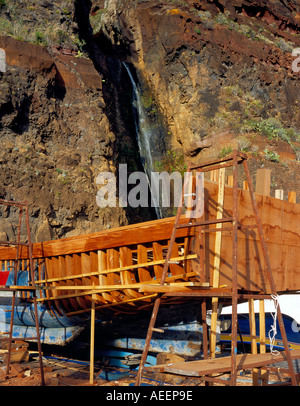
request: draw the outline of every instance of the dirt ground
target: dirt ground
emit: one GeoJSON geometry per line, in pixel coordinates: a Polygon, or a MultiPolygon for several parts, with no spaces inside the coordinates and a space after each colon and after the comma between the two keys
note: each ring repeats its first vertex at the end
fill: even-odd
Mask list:
{"type": "MultiPolygon", "coordinates": [[[[94,372],[94,384],[89,383],[90,377],[89,366],[88,362],[84,362],[59,358],[43,358],[43,365],[45,386],[77,386],[134,386],[137,372],[122,368],[116,368],[98,365],[96,362],[94,372]]],[[[11,363],[10,376],[6,379],[6,364],[2,363],[0,370],[0,386],[5,386],[9,387],[18,386],[41,386],[41,377],[38,357],[36,354],[30,357],[29,362],[15,363],[11,363]]],[[[142,385],[151,386],[160,386],[189,387],[205,386],[205,382],[198,378],[182,377],[169,374],[157,374],[146,372],[143,374],[142,385]]],[[[288,382],[287,376],[279,370],[269,372],[269,383],[283,385],[288,382]]],[[[238,371],[237,386],[252,386],[252,371],[238,371]]],[[[224,385],[229,384],[229,374],[224,374],[217,377],[224,381],[224,385]]],[[[215,383],[214,386],[224,386],[220,383],[215,383]]]]}

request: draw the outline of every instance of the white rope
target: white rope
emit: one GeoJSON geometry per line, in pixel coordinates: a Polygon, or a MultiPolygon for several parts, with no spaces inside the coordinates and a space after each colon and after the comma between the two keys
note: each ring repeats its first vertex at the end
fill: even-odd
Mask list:
{"type": "Polygon", "coordinates": [[[276,324],[277,318],[277,310],[279,302],[278,301],[279,298],[278,295],[273,295],[272,293],[271,298],[273,299],[275,308],[275,312],[273,315],[271,312],[271,314],[273,318],[273,324],[268,334],[270,342],[270,350],[271,354],[275,356],[280,354],[279,351],[273,349],[273,347],[275,343],[275,339],[277,332],[277,328],[276,324]]]}

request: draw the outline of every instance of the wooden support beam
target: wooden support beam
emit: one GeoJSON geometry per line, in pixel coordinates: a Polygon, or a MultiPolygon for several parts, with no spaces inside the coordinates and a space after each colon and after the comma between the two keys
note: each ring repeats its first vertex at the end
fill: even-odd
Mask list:
{"type": "MultiPolygon", "coordinates": [[[[231,359],[230,355],[225,357],[221,357],[217,359],[212,359],[193,361],[158,365],[145,368],[148,371],[157,372],[155,371],[173,373],[185,376],[197,376],[209,375],[215,373],[223,373],[231,371],[231,359]]],[[[279,362],[286,361],[286,355],[284,351],[281,351],[275,358],[271,353],[261,354],[240,354],[236,356],[237,366],[237,370],[249,369],[254,368],[258,368],[279,362]]],[[[292,359],[300,359],[300,350],[289,351],[292,359]]]]}
{"type": "MultiPolygon", "coordinates": [[[[265,311],[264,300],[260,299],[262,300],[259,300],[259,324],[260,344],[260,353],[265,355],[266,351],[266,336],[265,327],[266,329],[265,320],[265,311]]],[[[268,382],[268,371],[266,370],[261,370],[261,378],[262,386],[266,386],[268,382]]]]}
{"type": "Polygon", "coordinates": [[[194,290],[197,290],[203,288],[206,290],[208,287],[206,284],[202,285],[201,283],[197,283],[194,285],[181,285],[176,283],[174,284],[167,285],[153,284],[142,284],[139,289],[140,292],[145,293],[149,293],[153,292],[160,293],[166,293],[179,292],[188,293],[194,290]]]}
{"type": "MultiPolygon", "coordinates": [[[[217,169],[213,169],[215,170],[210,171],[210,180],[216,182],[218,182],[218,176],[219,174],[217,169]]],[[[224,167],[223,169],[225,169],[224,167]]]]}
{"type": "MultiPolygon", "coordinates": [[[[146,262],[141,263],[134,265],[132,265],[104,270],[103,272],[103,266],[100,267],[100,271],[92,272],[84,274],[75,274],[70,276],[66,276],[59,278],[50,278],[36,281],[35,283],[38,284],[49,283],[66,280],[72,279],[76,279],[96,275],[105,275],[111,273],[115,273],[135,269],[142,267],[146,267],[163,264],[165,261],[163,258],[162,260],[146,262]]],[[[170,261],[183,261],[196,258],[198,254],[191,254],[186,256],[180,256],[171,258],[170,261]]],[[[101,254],[99,250],[99,256],[101,254]]]]}
{"type": "Polygon", "coordinates": [[[229,187],[233,187],[233,175],[229,175],[227,179],[227,184],[229,187]]]}
{"type": "MultiPolygon", "coordinates": [[[[128,289],[131,290],[135,289],[138,291],[143,285],[142,281],[139,283],[123,285],[103,285],[95,286],[97,285],[81,286],[83,285],[75,286],[48,286],[44,286],[37,289],[42,290],[50,291],[55,290],[71,290],[69,291],[75,290],[75,291],[79,290],[84,292],[79,293],[63,295],[55,296],[49,297],[51,296],[44,297],[36,300],[39,302],[58,299],[62,299],[78,297],[86,295],[91,295],[97,293],[99,293],[105,297],[108,293],[112,291],[128,289]]],[[[165,278],[167,282],[171,283],[173,281],[187,277],[187,278],[197,276],[197,272],[190,272],[192,273],[178,275],[165,278]]],[[[152,284],[158,285],[160,282],[159,278],[158,280],[152,280],[147,283],[152,284]]],[[[141,299],[145,298],[145,296],[142,296],[141,299]]]]}
{"type": "Polygon", "coordinates": [[[245,190],[249,190],[249,186],[247,181],[245,179],[243,182],[243,189],[245,190]]]}
{"type": "Polygon", "coordinates": [[[288,201],[292,203],[296,203],[296,192],[294,191],[292,191],[288,193],[288,201]]]}
{"type": "MultiPolygon", "coordinates": [[[[138,298],[134,298],[126,300],[122,300],[121,302],[117,302],[101,305],[102,306],[97,306],[95,307],[95,311],[104,309],[105,308],[111,308],[119,306],[121,306],[124,304],[129,303],[133,303],[141,301],[145,301],[149,299],[153,299],[157,297],[157,294],[153,294],[151,295],[143,296],[138,298]]],[[[90,311],[90,309],[82,309],[84,310],[80,310],[72,312],[66,313],[66,316],[70,317],[75,315],[82,314],[86,313],[90,311]]]]}
{"type": "Polygon", "coordinates": [[[204,297],[206,296],[211,297],[215,294],[217,296],[221,296],[225,295],[226,297],[231,296],[231,290],[228,288],[212,288],[214,287],[207,288],[206,286],[200,287],[202,286],[177,286],[177,284],[173,285],[174,286],[168,285],[148,284],[144,284],[140,287],[139,291],[143,293],[164,293],[168,296],[179,296],[194,297],[192,296],[199,297],[204,297]]]}
{"type": "MultiPolygon", "coordinates": [[[[222,233],[217,231],[215,238],[214,260],[213,267],[213,276],[212,285],[215,289],[219,287],[220,273],[221,249],[222,233]]],[[[213,297],[212,300],[211,326],[210,339],[210,354],[211,358],[215,358],[216,343],[217,329],[218,307],[218,297],[213,297]]],[[[218,220],[222,218],[223,216],[224,194],[225,190],[225,168],[221,168],[219,171],[218,188],[217,206],[216,219],[218,220]]],[[[217,223],[216,228],[218,229],[222,227],[222,223],[217,223]]]]}
{"type": "MultiPolygon", "coordinates": [[[[249,308],[249,323],[250,331],[251,349],[251,353],[253,354],[257,354],[257,350],[256,331],[255,315],[254,306],[254,299],[250,299],[248,300],[249,308]]],[[[253,386],[258,386],[258,370],[254,367],[252,371],[253,382],[253,386]]]]}
{"type": "Polygon", "coordinates": [[[271,175],[271,171],[270,169],[262,168],[264,169],[259,169],[257,170],[256,181],[256,193],[266,196],[270,196],[271,175]]]}
{"type": "Polygon", "coordinates": [[[90,384],[93,384],[94,382],[94,354],[95,334],[95,295],[92,296],[91,316],[90,336],[90,384]]]}
{"type": "Polygon", "coordinates": [[[283,200],[283,198],[284,194],[282,189],[276,189],[275,192],[275,198],[282,200],[283,200]]]}

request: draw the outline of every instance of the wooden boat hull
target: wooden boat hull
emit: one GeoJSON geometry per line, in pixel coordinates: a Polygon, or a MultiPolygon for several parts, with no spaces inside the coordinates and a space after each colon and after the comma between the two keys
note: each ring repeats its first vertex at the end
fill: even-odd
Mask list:
{"type": "MultiPolygon", "coordinates": [[[[116,316],[138,314],[142,311],[151,309],[157,293],[147,293],[141,289],[144,284],[159,284],[175,218],[168,218],[75,237],[33,244],[33,254],[35,274],[35,282],[38,289],[38,302],[41,310],[61,318],[70,320],[77,317],[88,317],[93,300],[99,318],[112,318],[116,316]]],[[[278,292],[300,290],[300,240],[299,225],[300,205],[256,194],[257,204],[269,253],[275,284],[278,292]]],[[[213,226],[208,222],[216,217],[218,186],[215,182],[205,181],[204,211],[201,228],[182,228],[178,229],[166,280],[167,284],[173,283],[180,284],[190,282],[212,284],[216,232],[208,232],[213,226]]],[[[245,227],[238,231],[238,288],[253,292],[271,293],[270,284],[264,272],[265,266],[252,211],[249,191],[238,189],[238,198],[239,224],[245,227]]],[[[220,271],[220,285],[232,288],[232,232],[229,227],[222,235],[220,271]]],[[[16,247],[1,247],[0,252],[0,266],[4,271],[1,276],[2,284],[11,284],[4,279],[16,256],[16,247]]],[[[28,283],[28,247],[21,247],[18,265],[22,285],[28,283]]],[[[225,187],[224,216],[232,217],[232,187],[225,187]]],[[[180,297],[163,297],[163,305],[181,304],[189,299],[180,297]]],[[[23,302],[30,301],[28,293],[22,293],[23,302]]],[[[183,215],[180,222],[187,222],[183,215]]]]}

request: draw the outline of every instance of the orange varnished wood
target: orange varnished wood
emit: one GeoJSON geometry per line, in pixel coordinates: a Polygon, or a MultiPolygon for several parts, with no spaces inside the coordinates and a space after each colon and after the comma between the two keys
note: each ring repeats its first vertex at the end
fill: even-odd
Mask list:
{"type": "MultiPolygon", "coordinates": [[[[66,255],[65,258],[65,275],[68,276],[72,276],[73,274],[73,256],[71,255],[66,255]]],[[[77,298],[69,298],[70,304],[73,309],[78,310],[80,309],[80,305],[76,299],[77,298]]],[[[66,285],[69,286],[75,286],[75,281],[71,279],[67,280],[66,281],[66,285]]]]}
{"type": "MultiPolygon", "coordinates": [[[[163,254],[162,245],[156,242],[153,242],[153,257],[154,261],[163,259],[163,254]]],[[[163,265],[155,265],[154,268],[155,277],[158,279],[160,279],[163,271],[163,265]]]]}
{"type": "MultiPolygon", "coordinates": [[[[130,248],[126,247],[121,247],[120,250],[120,265],[125,267],[126,266],[132,265],[133,262],[132,257],[132,251],[130,248]]],[[[135,273],[133,270],[127,270],[123,272],[121,272],[121,280],[122,284],[126,285],[133,284],[137,283],[135,273]]],[[[126,289],[126,294],[130,297],[134,298],[137,297],[141,297],[142,295],[135,290],[131,289],[126,289]]]]}
{"type": "MultiPolygon", "coordinates": [[[[91,293],[71,290],[66,287],[83,286],[99,286],[109,289],[104,292],[98,291],[93,293],[97,305],[114,305],[116,310],[123,309],[122,302],[132,300],[128,306],[132,309],[145,305],[144,300],[133,301],[142,298],[143,293],[138,292],[138,283],[160,280],[164,262],[157,264],[153,262],[164,259],[174,223],[174,218],[168,218],[70,238],[33,244],[33,257],[39,269],[39,279],[45,279],[46,286],[65,286],[67,290],[59,291],[54,289],[44,291],[43,295],[48,299],[52,297],[56,309],[62,307],[67,311],[89,309],[91,304],[91,293]],[[139,265],[152,262],[149,266],[139,265]],[[59,280],[51,281],[54,277],[59,280]]],[[[275,284],[278,292],[300,289],[300,205],[266,196],[256,194],[256,200],[268,249],[275,284]]],[[[253,215],[249,191],[239,189],[238,194],[239,203],[238,210],[240,225],[249,227],[238,231],[238,287],[252,291],[270,292],[270,284],[265,271],[265,266],[253,215]]],[[[171,257],[196,253],[199,258],[168,265],[171,275],[184,275],[177,280],[184,280],[185,272],[200,272],[200,253],[199,245],[202,240],[203,254],[202,281],[211,283],[216,232],[195,233],[192,228],[177,229],[176,239],[171,257]]],[[[232,262],[232,231],[223,231],[222,238],[220,272],[220,284],[231,288],[232,262]]],[[[215,220],[218,186],[215,182],[205,181],[205,210],[201,221],[215,220]]],[[[225,190],[224,207],[224,217],[232,217],[232,188],[227,186],[225,190]]],[[[16,248],[1,248],[0,249],[0,261],[7,269],[8,261],[15,258],[16,248]]],[[[24,265],[28,257],[28,247],[21,247],[20,256],[24,265]]],[[[200,231],[204,231],[216,225],[202,227],[200,231]]],[[[231,223],[224,223],[224,227],[230,227],[231,223]]],[[[187,222],[183,216],[180,222],[187,222]]]]}
{"type": "MultiPolygon", "coordinates": [[[[141,244],[139,244],[137,249],[138,251],[138,263],[145,263],[148,261],[147,252],[147,248],[145,245],[141,244]]],[[[148,281],[151,279],[151,275],[149,270],[145,267],[140,267],[142,268],[138,268],[139,281],[141,282],[148,281]]]]}

